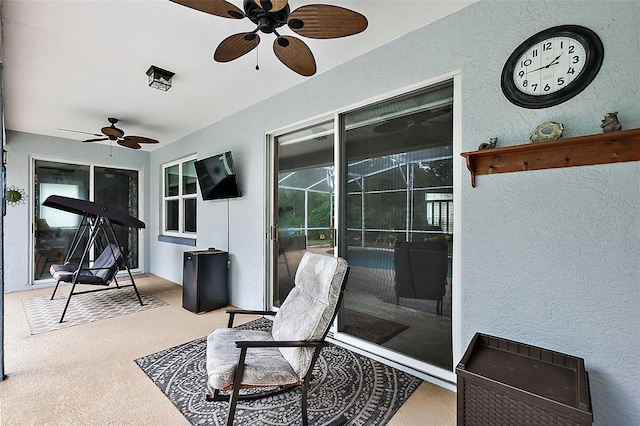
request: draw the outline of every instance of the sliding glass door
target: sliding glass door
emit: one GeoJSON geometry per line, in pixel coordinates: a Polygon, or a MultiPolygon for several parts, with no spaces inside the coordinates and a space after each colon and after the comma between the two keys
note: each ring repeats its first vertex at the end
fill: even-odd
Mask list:
{"type": "Polygon", "coordinates": [[[67,255],[70,245],[82,218],[81,216],[41,205],[50,195],[57,195],[85,200],[90,199],[90,167],[86,165],[77,165],[60,163],[51,161],[35,160],[34,169],[34,224],[33,273],[32,277],[34,281],[51,278],[49,271],[50,264],[62,264],[67,255]]]}
{"type": "Polygon", "coordinates": [[[334,256],[334,175],[335,171],[333,157],[334,142],[333,133],[333,122],[327,122],[276,137],[273,148],[275,154],[273,195],[272,208],[273,212],[271,254],[272,283],[270,304],[274,307],[279,307],[294,285],[294,277],[301,257],[307,250],[334,256]]]}
{"type": "MultiPolygon", "coordinates": [[[[32,278],[35,281],[52,278],[49,272],[50,265],[62,263],[67,256],[73,238],[83,217],[78,215],[43,206],[44,201],[51,195],[57,195],[98,202],[127,213],[135,217],[139,217],[139,182],[138,171],[88,165],[70,164],[44,160],[34,160],[34,196],[33,200],[34,222],[32,278]]],[[[127,254],[130,268],[134,269],[139,267],[139,230],[113,225],[120,246],[124,247],[127,254]]],[[[86,241],[80,243],[82,248],[86,241]]]]}
{"type": "Polygon", "coordinates": [[[356,338],[449,371],[453,370],[451,314],[451,261],[453,234],[453,195],[452,120],[453,86],[449,83],[347,113],[341,117],[343,163],[344,237],[339,252],[352,266],[345,296],[339,330],[356,338]]]}
{"type": "Polygon", "coordinates": [[[454,82],[448,81],[341,113],[322,123],[272,136],[270,140],[272,179],[269,247],[271,279],[269,283],[270,308],[279,307],[292,287],[297,264],[305,250],[345,257],[351,268],[344,300],[333,338],[449,381],[453,378],[453,313],[457,311],[453,302],[454,204],[454,82]]]}
{"type": "MultiPolygon", "coordinates": [[[[139,218],[139,207],[138,172],[135,170],[128,170],[95,166],[94,169],[94,201],[104,204],[113,208],[127,213],[135,218],[139,218]]],[[[139,245],[138,238],[139,230],[135,228],[124,227],[119,225],[114,225],[114,229],[119,245],[124,248],[128,256],[127,257],[129,268],[134,269],[139,268],[139,245]]]]}

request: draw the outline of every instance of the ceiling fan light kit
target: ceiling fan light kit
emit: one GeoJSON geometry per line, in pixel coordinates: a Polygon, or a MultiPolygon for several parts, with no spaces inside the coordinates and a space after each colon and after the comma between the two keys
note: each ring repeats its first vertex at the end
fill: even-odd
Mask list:
{"type": "Polygon", "coordinates": [[[312,52],[304,42],[296,37],[278,34],[277,29],[286,25],[294,32],[301,36],[317,39],[326,39],[339,38],[357,34],[365,30],[369,24],[366,17],[357,12],[337,6],[321,4],[306,5],[291,11],[287,0],[243,0],[244,12],[234,5],[224,0],[211,0],[206,2],[201,0],[170,0],[173,2],[203,12],[221,17],[233,19],[249,18],[257,27],[251,32],[234,34],[224,39],[217,48],[214,54],[214,60],[218,62],[229,62],[246,54],[258,46],[260,39],[258,32],[276,35],[272,48],[276,56],[282,63],[293,71],[304,76],[310,76],[316,73],[316,63],[312,52]]]}
{"type": "Polygon", "coordinates": [[[166,91],[170,89],[172,85],[172,77],[176,74],[174,73],[152,65],[146,72],[149,78],[149,86],[163,91],[166,91]]]}

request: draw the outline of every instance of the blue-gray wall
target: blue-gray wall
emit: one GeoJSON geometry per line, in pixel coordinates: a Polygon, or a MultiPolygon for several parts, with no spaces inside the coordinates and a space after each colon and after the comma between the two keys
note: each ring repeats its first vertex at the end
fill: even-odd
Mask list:
{"type": "MultiPolygon", "coordinates": [[[[245,308],[261,308],[264,296],[265,132],[340,108],[456,70],[462,70],[462,151],[471,151],[491,137],[498,137],[501,146],[525,143],[530,132],[542,121],[554,120],[565,124],[565,137],[600,133],[599,124],[605,112],[617,111],[625,129],[640,127],[640,1],[482,1],[462,10],[199,131],[151,154],[151,211],[160,209],[160,164],[197,151],[200,158],[230,149],[234,152],[245,197],[228,202],[198,202],[198,248],[213,246],[230,250],[232,257],[232,303],[245,308]],[[510,104],[500,92],[499,76],[506,58],[524,39],[548,27],[563,24],[585,25],[599,34],[605,46],[605,61],[595,81],[583,93],[559,106],[538,110],[523,109],[510,104]]],[[[462,290],[462,339],[464,348],[476,332],[484,332],[584,357],[590,376],[596,425],[640,425],[640,299],[639,286],[640,220],[640,162],[617,164],[580,167],[478,177],[477,188],[471,188],[468,170],[463,167],[461,240],[462,279],[458,284],[462,290]]],[[[181,252],[190,248],[159,242],[151,236],[151,272],[181,282],[181,252]]],[[[158,215],[151,218],[151,231],[160,229],[158,215]]]]}
{"type": "MultiPolygon", "coordinates": [[[[25,190],[27,195],[26,202],[15,206],[7,206],[7,214],[4,219],[4,291],[8,292],[31,289],[29,273],[30,234],[30,206],[33,204],[30,175],[31,170],[30,163],[32,157],[62,162],[74,162],[104,166],[113,166],[140,170],[144,189],[140,191],[140,200],[142,215],[140,219],[149,225],[149,193],[146,189],[150,187],[148,168],[150,152],[135,151],[118,147],[110,149],[108,145],[98,144],[84,144],[80,141],[12,131],[6,131],[7,167],[7,184],[25,190]]],[[[142,231],[141,243],[140,247],[146,255],[141,266],[145,270],[149,270],[148,254],[149,250],[148,229],[142,231]]]]}

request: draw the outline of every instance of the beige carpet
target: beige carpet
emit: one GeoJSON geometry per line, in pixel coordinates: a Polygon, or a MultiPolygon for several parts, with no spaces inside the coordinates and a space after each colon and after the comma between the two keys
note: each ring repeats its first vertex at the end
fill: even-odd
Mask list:
{"type": "MultiPolygon", "coordinates": [[[[207,334],[214,328],[227,326],[227,315],[222,310],[196,315],[181,307],[181,287],[168,281],[153,276],[136,281],[139,289],[168,303],[166,306],[94,322],[49,333],[31,335],[22,304],[23,299],[51,295],[52,288],[5,294],[5,372],[9,377],[0,383],[0,424],[5,426],[41,424],[52,425],[188,425],[187,421],[178,410],[148,378],[133,360],[155,352],[199,338],[207,334]]],[[[436,425],[455,426],[455,393],[424,382],[387,424],[391,426],[436,425]]],[[[256,317],[242,319],[248,321],[256,317]]]]}
{"type": "Polygon", "coordinates": [[[150,309],[166,305],[166,302],[144,292],[139,292],[143,303],[141,306],[133,287],[120,288],[112,287],[104,291],[81,294],[76,294],[71,297],[63,322],[59,322],[68,298],[63,295],[59,295],[53,300],[48,296],[36,297],[23,300],[23,305],[32,334],[36,334],[60,329],[150,309]]]}

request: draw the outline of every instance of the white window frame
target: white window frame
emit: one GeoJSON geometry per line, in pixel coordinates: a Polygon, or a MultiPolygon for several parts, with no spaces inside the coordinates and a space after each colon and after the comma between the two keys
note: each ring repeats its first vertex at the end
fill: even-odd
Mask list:
{"type": "MultiPolygon", "coordinates": [[[[195,154],[162,164],[162,168],[161,172],[162,178],[161,196],[162,202],[162,222],[161,235],[173,237],[197,239],[197,232],[184,231],[185,216],[184,205],[185,200],[190,199],[196,199],[196,204],[199,190],[196,184],[196,191],[192,194],[183,194],[183,164],[188,162],[198,160],[195,154]],[[178,195],[170,196],[166,196],[166,169],[178,165],[178,195]],[[178,231],[167,230],[167,201],[174,201],[178,200],[178,231]]],[[[196,211],[196,224],[197,222],[197,209],[196,211]]]]}

